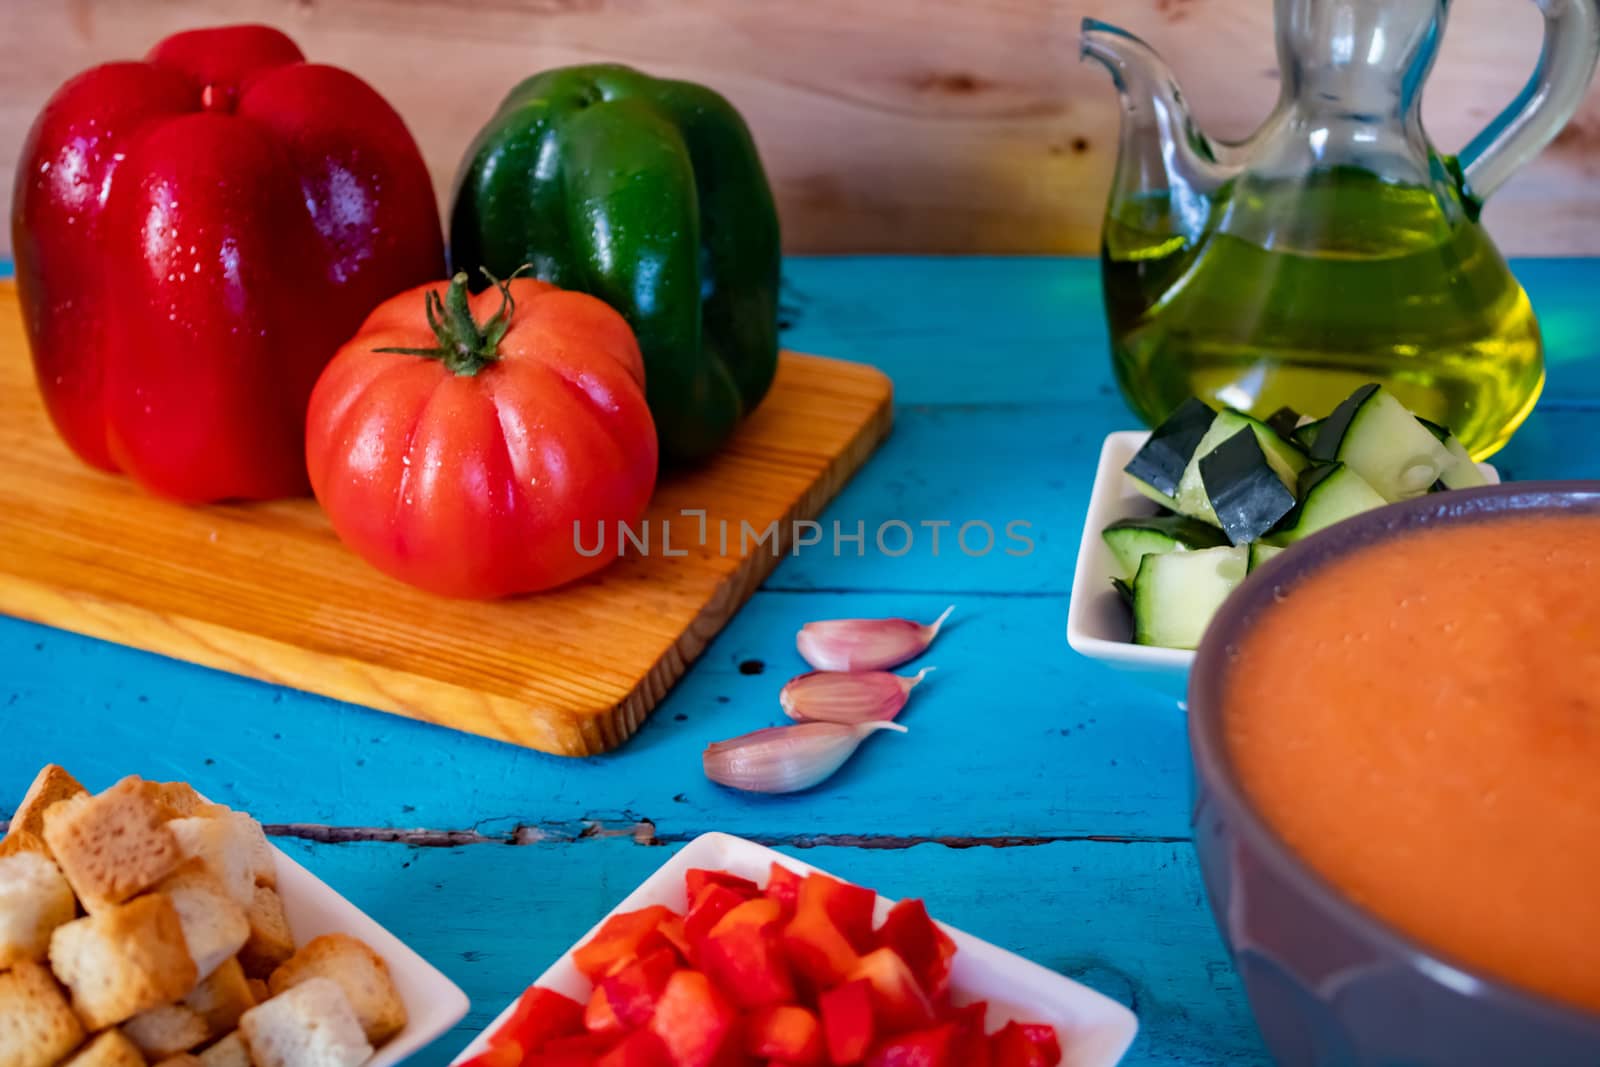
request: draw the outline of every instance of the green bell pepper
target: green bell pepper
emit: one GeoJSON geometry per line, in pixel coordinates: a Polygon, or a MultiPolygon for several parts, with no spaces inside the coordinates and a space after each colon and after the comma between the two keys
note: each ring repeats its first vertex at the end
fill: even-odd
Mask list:
{"type": "Polygon", "coordinates": [[[635,331],[645,363],[647,396],[665,460],[684,464],[701,460],[718,448],[767,392],[776,370],[780,240],[775,204],[752,138],[739,113],[720,94],[699,85],[655,78],[619,65],[590,65],[550,70],[517,85],[470,148],[457,181],[451,218],[451,268],[481,277],[480,266],[503,278],[527,263],[541,280],[598,296],[624,315],[635,331]]]}

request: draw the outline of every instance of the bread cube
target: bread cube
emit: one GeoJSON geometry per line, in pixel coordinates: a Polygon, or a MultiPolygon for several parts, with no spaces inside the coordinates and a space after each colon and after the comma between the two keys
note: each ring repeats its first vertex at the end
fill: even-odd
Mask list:
{"type": "Polygon", "coordinates": [[[339,985],[329,978],[312,977],[246,1012],[239,1025],[256,1067],[360,1067],[373,1053],[353,1008],[339,985]]]}
{"type": "Polygon", "coordinates": [[[253,977],[248,977],[247,982],[252,996],[257,1004],[261,1003],[270,998],[271,992],[265,980],[253,977]]]}
{"type": "Polygon", "coordinates": [[[40,961],[46,958],[51,934],[57,926],[70,921],[76,916],[76,900],[64,876],[46,855],[31,851],[20,852],[0,858],[0,971],[24,960],[40,961]]]}
{"type": "Polygon", "coordinates": [[[172,871],[182,861],[177,841],[167,826],[155,801],[148,794],[141,779],[129,776],[99,795],[80,795],[52,806],[45,816],[43,837],[58,865],[87,910],[91,913],[120,903],[145,890],[172,871]]]}
{"type": "Polygon", "coordinates": [[[71,989],[73,1008],[90,1029],[97,1030],[123,1022],[140,1013],[186,996],[194,988],[198,975],[187,948],[179,915],[169,898],[162,894],[150,894],[55,928],[48,955],[55,974],[71,989]]]}
{"type": "Polygon", "coordinates": [[[248,1046],[239,1032],[235,1030],[200,1053],[199,1058],[206,1067],[254,1067],[248,1046]]]}
{"type": "Polygon", "coordinates": [[[0,838],[0,858],[26,851],[35,852],[48,857],[49,851],[42,838],[33,832],[13,828],[4,838],[0,838]]]}
{"type": "Polygon", "coordinates": [[[261,885],[254,890],[251,905],[247,913],[250,929],[249,939],[239,953],[239,959],[247,976],[264,979],[294,954],[295,945],[281,898],[274,890],[261,885]]]}
{"type": "Polygon", "coordinates": [[[273,994],[279,994],[314,977],[330,978],[341,987],[360,1021],[368,1041],[377,1047],[405,1028],[408,1014],[384,960],[363,942],[346,934],[335,933],[315,937],[270,975],[269,986],[273,994]]]}
{"type": "Polygon", "coordinates": [[[32,961],[22,961],[11,970],[0,974],[0,1063],[10,1067],[49,1067],[75,1049],[85,1036],[83,1027],[48,969],[32,961]]]}
{"type": "Polygon", "coordinates": [[[145,782],[145,789],[163,811],[165,817],[169,819],[193,816],[202,813],[202,809],[213,806],[186,782],[145,782]]]}
{"type": "Polygon", "coordinates": [[[203,1061],[195,1055],[190,1053],[180,1053],[155,1063],[154,1067],[203,1067],[203,1061]]]}
{"type": "Polygon", "coordinates": [[[203,979],[236,954],[249,939],[250,925],[244,908],[232,898],[218,878],[200,860],[188,860],[155,887],[170,899],[179,916],[190,957],[194,960],[198,976],[203,979]]]}
{"type": "Polygon", "coordinates": [[[263,862],[260,851],[266,840],[258,825],[249,816],[223,809],[223,813],[215,816],[199,816],[175,819],[165,824],[177,839],[179,849],[184,857],[200,859],[223,884],[230,896],[243,907],[249,907],[257,882],[257,871],[263,862]]]}
{"type": "Polygon", "coordinates": [[[99,1033],[69,1058],[61,1063],[59,1067],[146,1067],[146,1061],[136,1046],[115,1027],[99,1033]]]}
{"type": "Polygon", "coordinates": [[[235,1029],[242,1014],[266,996],[257,998],[237,959],[231,958],[220,965],[187,996],[183,1003],[198,1012],[204,1017],[210,1034],[214,1036],[227,1033],[235,1029]]]}
{"type": "Polygon", "coordinates": [[[144,1055],[153,1060],[164,1059],[192,1049],[205,1042],[211,1035],[204,1019],[198,1012],[182,1004],[166,1004],[140,1013],[125,1022],[122,1027],[123,1032],[144,1055]]]}
{"type": "Polygon", "coordinates": [[[8,837],[23,831],[42,838],[44,812],[56,802],[87,794],[87,790],[72,776],[58,765],[50,764],[40,770],[11,818],[8,837]]]}

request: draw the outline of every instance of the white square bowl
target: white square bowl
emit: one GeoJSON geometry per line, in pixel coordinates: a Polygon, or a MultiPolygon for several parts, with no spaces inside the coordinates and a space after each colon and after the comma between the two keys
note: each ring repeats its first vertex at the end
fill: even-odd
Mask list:
{"type": "MultiPolygon", "coordinates": [[[[1115,561],[1100,532],[1117,520],[1158,514],[1157,505],[1136,491],[1122,470],[1150,435],[1146,430],[1111,432],[1103,443],[1081,539],[1069,603],[1067,635],[1070,647],[1080,654],[1128,675],[1183,704],[1186,699],[1188,676],[1195,652],[1133,644],[1129,613],[1111,583],[1116,572],[1115,561]]],[[[1497,469],[1486,463],[1478,465],[1490,482],[1500,482],[1497,469]]]]}
{"type": "MultiPolygon", "coordinates": [[[[1002,949],[940,923],[958,947],[952,971],[952,988],[957,1002],[989,1001],[988,1026],[992,1029],[1014,1019],[1053,1024],[1060,1035],[1063,1051],[1062,1067],[1112,1067],[1120,1061],[1137,1033],[1137,1019],[1126,1007],[1096,991],[1002,949]]],[[[685,874],[691,868],[721,869],[764,885],[774,861],[804,876],[818,869],[765,847],[731,835],[711,833],[696,838],[665,863],[606,917],[662,904],[681,913],[687,909],[685,874]]],[[[593,986],[576,970],[570,950],[534,983],[584,1002],[593,986]]],[[[451,1063],[455,1067],[486,1049],[489,1035],[509,1020],[515,1001],[451,1063]]],[[[876,921],[883,921],[894,902],[878,897],[876,921]]],[[[576,943],[584,944],[599,930],[604,920],[576,943]]]]}
{"type": "Polygon", "coordinates": [[[362,1067],[389,1067],[406,1059],[442,1036],[466,1014],[470,1003],[464,992],[427,961],[283,851],[273,847],[279,891],[297,948],[323,934],[344,933],[363,941],[385,961],[409,1016],[405,1029],[384,1044],[362,1067]]]}

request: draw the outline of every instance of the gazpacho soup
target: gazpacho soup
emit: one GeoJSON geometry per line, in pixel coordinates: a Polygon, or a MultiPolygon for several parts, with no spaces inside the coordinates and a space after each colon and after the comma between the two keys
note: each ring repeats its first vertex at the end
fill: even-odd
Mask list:
{"type": "Polygon", "coordinates": [[[1224,727],[1229,758],[1256,809],[1291,849],[1354,902],[1448,960],[1562,1001],[1600,1013],[1600,514],[1501,517],[1412,531],[1332,560],[1281,592],[1240,639],[1224,682],[1224,727]]]}

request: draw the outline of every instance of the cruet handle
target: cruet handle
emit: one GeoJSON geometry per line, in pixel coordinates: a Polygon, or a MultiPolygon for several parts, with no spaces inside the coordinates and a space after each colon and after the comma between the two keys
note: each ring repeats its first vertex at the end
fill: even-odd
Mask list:
{"type": "Polygon", "coordinates": [[[1487,200],[1511,175],[1552,141],[1580,106],[1600,56],[1600,0],[1535,0],[1545,17],[1545,37],[1537,69],[1518,97],[1459,153],[1466,195],[1478,205],[1487,200]]]}

